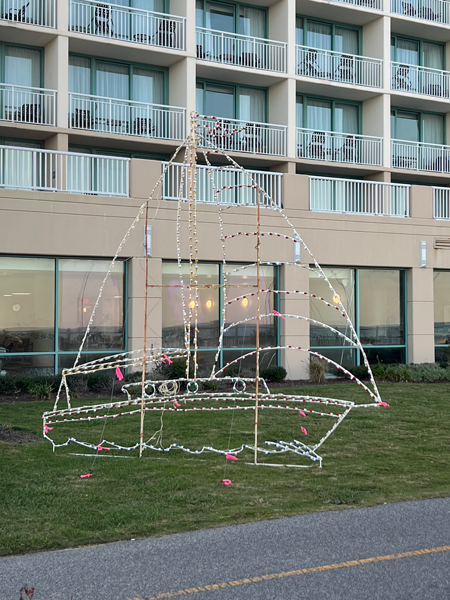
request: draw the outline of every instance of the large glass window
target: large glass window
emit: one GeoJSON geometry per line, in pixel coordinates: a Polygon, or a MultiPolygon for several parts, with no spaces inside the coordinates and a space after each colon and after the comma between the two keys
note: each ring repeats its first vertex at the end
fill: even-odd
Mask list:
{"type": "Polygon", "coordinates": [[[117,63],[104,61],[100,59],[76,56],[69,56],[69,92],[77,94],[89,94],[103,98],[125,100],[135,100],[139,102],[164,104],[164,84],[165,72],[139,65],[117,63]]]}
{"type": "Polygon", "coordinates": [[[296,44],[324,50],[328,50],[338,52],[355,55],[359,55],[360,33],[360,29],[342,24],[336,24],[323,21],[319,21],[305,17],[296,17],[296,44]]]}
{"type": "MultiPolygon", "coordinates": [[[[20,372],[26,374],[50,374],[62,369],[61,365],[75,358],[104,278],[111,262],[102,260],[0,257],[0,371],[2,375],[20,372]]],[[[84,360],[88,356],[100,356],[104,354],[125,349],[124,299],[125,263],[119,261],[107,281],[83,352],[84,360]]]]}
{"type": "Polygon", "coordinates": [[[40,88],[42,84],[41,64],[42,60],[42,50],[33,48],[21,47],[0,43],[0,82],[16,88],[8,88],[1,94],[0,118],[10,120],[23,120],[39,122],[41,99],[39,92],[35,92],[28,88],[40,88]]]}
{"type": "MultiPolygon", "coordinates": [[[[59,280],[58,342],[60,351],[78,350],[87,326],[102,283],[111,261],[94,260],[60,259],[58,272],[59,280]]],[[[119,262],[106,282],[91,328],[91,332],[86,341],[85,350],[123,349],[124,345],[123,301],[124,297],[124,262],[119,262]]]]}
{"type": "Polygon", "coordinates": [[[360,116],[361,106],[356,103],[346,103],[337,101],[314,98],[298,95],[297,98],[297,126],[309,129],[316,129],[320,131],[333,131],[343,133],[359,133],[360,116]]]}
{"type": "Polygon", "coordinates": [[[436,351],[436,360],[449,359],[448,351],[450,344],[450,271],[435,271],[434,276],[434,331],[436,351]]]}
{"type": "Polygon", "coordinates": [[[409,111],[397,108],[391,110],[391,138],[400,140],[438,144],[445,144],[445,115],[441,114],[409,111]]]}
{"type": "MultiPolygon", "coordinates": [[[[370,362],[375,363],[379,360],[383,362],[406,362],[406,320],[405,271],[392,269],[368,269],[326,268],[324,271],[335,291],[335,296],[325,281],[312,272],[310,278],[310,293],[323,298],[333,306],[337,306],[341,300],[354,326],[370,362]]],[[[344,365],[352,365],[359,364],[361,358],[356,350],[349,348],[349,344],[339,336],[316,324],[310,324],[310,340],[311,348],[344,365]]],[[[346,321],[340,314],[316,298],[310,298],[310,317],[331,326],[351,339],[352,335],[346,321]]]]}
{"type": "MultiPolygon", "coordinates": [[[[256,328],[254,317],[256,313],[256,299],[254,295],[256,280],[256,267],[236,264],[230,265],[200,264],[198,270],[199,291],[198,296],[198,345],[202,366],[212,366],[219,341],[219,337],[223,316],[223,305],[226,291],[226,306],[224,327],[228,329],[224,333],[223,346],[219,359],[219,366],[255,348],[256,328]]],[[[164,347],[185,347],[182,299],[178,263],[163,262],[162,299],[163,313],[162,342],[164,347]]],[[[270,292],[261,293],[260,310],[262,315],[260,323],[260,346],[277,346],[277,322],[273,314],[277,301],[270,292]]],[[[260,284],[262,289],[269,290],[276,289],[276,269],[268,266],[260,266],[260,284]]],[[[183,283],[186,287],[189,282],[189,264],[182,264],[183,283]]],[[[264,364],[277,361],[273,351],[264,355],[264,364]]],[[[189,296],[185,291],[186,317],[188,312],[189,296]]]]}
{"type": "Polygon", "coordinates": [[[196,23],[198,27],[203,27],[213,30],[244,35],[254,37],[265,38],[266,20],[266,10],[258,7],[252,7],[239,3],[233,3],[217,1],[201,0],[196,0],[196,23]]]}
{"type": "Polygon", "coordinates": [[[197,112],[202,115],[212,115],[224,118],[237,119],[254,122],[266,122],[266,90],[235,85],[222,85],[205,82],[198,82],[196,99],[197,103],[197,112]]]}
{"type": "Polygon", "coordinates": [[[409,65],[426,67],[441,70],[445,69],[444,45],[442,44],[415,39],[405,38],[397,36],[392,36],[391,43],[391,60],[409,65]]]}

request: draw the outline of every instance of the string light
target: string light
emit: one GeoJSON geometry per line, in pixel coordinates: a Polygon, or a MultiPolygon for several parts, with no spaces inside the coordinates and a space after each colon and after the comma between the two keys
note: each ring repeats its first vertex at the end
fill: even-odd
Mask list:
{"type": "MultiPolygon", "coordinates": [[[[176,443],[162,447],[163,414],[168,413],[231,411],[255,411],[255,394],[246,391],[246,384],[255,383],[254,379],[226,376],[227,370],[264,351],[297,351],[325,362],[359,385],[372,399],[367,405],[338,399],[304,395],[272,395],[265,381],[259,378],[263,390],[258,396],[260,410],[281,410],[296,413],[301,403],[301,415],[334,419],[334,423],[319,440],[309,446],[300,440],[286,441],[268,441],[256,451],[265,455],[292,453],[322,465],[322,460],[317,451],[354,406],[387,406],[381,399],[363,348],[351,321],[330,281],[287,216],[248,171],[222,150],[226,138],[236,139],[246,127],[224,128],[223,122],[215,117],[201,117],[193,112],[189,136],[180,145],[171,159],[165,166],[146,203],[142,204],[119,245],[101,286],[73,366],[64,370],[53,409],[43,414],[43,435],[56,449],[74,443],[90,449],[133,451],[142,446],[140,440],[125,446],[107,439],[93,445],[70,435],[65,442],[57,443],[53,438],[59,425],[65,423],[73,424],[94,421],[114,422],[118,418],[137,415],[143,405],[144,411],[160,413],[162,426],[142,447],[160,452],[179,450],[196,455],[207,451],[227,456],[255,450],[254,446],[245,443],[233,449],[203,446],[199,449],[191,449],[176,443]],[[175,165],[176,156],[184,146],[185,150],[179,181],[176,226],[177,259],[181,288],[181,300],[185,347],[138,350],[103,357],[84,364],[78,364],[108,279],[123,248],[156,190],[163,182],[169,169],[175,165]],[[258,316],[273,321],[274,316],[286,319],[300,319],[328,330],[359,351],[368,370],[371,388],[341,365],[316,351],[292,345],[265,346],[248,352],[230,361],[217,370],[216,365],[223,348],[224,336],[229,330],[256,320],[256,316],[251,315],[227,325],[227,308],[238,302],[246,309],[249,305],[249,299],[263,294],[281,298],[302,296],[339,312],[345,320],[350,334],[307,316],[273,311],[258,316]],[[218,348],[209,378],[197,378],[198,369],[199,251],[197,216],[197,150],[199,146],[202,150],[217,212],[222,255],[221,320],[218,348]],[[244,238],[260,238],[276,237],[282,242],[299,243],[309,259],[300,264],[280,261],[259,262],[259,265],[289,265],[309,270],[325,282],[331,292],[332,303],[308,291],[259,289],[248,293],[249,284],[232,286],[246,288],[246,294],[229,299],[229,277],[257,264],[227,268],[226,247],[235,239],[244,238]],[[143,382],[122,384],[125,400],[72,408],[67,378],[110,369],[143,368],[171,362],[177,359],[186,360],[186,377],[163,382],[147,379],[143,382]],[[251,229],[230,233],[226,232],[224,213],[227,208],[220,200],[226,190],[251,189],[262,198],[264,208],[279,216],[284,224],[274,231],[255,231],[251,229]],[[214,175],[218,168],[211,165],[208,156],[211,152],[223,155],[235,171],[243,175],[236,185],[216,187],[214,175]],[[233,391],[202,392],[200,384],[213,381],[233,384],[233,391]],[[183,266],[183,224],[187,219],[188,283],[183,266]],[[66,396],[66,409],[57,407],[63,390],[66,396]],[[190,363],[194,368],[191,378],[190,363]],[[287,228],[291,235],[283,233],[287,228]]],[[[256,202],[252,201],[241,205],[244,210],[254,210],[256,202]]],[[[311,422],[307,430],[302,426],[301,431],[310,438],[311,422]]],[[[210,310],[214,304],[209,297],[204,304],[210,310]]]]}

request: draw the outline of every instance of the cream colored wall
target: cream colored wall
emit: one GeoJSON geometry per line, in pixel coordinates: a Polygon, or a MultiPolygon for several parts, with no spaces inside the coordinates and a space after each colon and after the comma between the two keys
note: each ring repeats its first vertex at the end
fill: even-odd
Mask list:
{"type": "MultiPolygon", "coordinates": [[[[278,0],[269,6],[269,38],[288,42],[286,75],[256,74],[226,66],[215,71],[216,77],[265,85],[269,88],[269,122],[288,125],[287,144],[290,161],[260,157],[246,160],[249,167],[261,165],[285,173],[282,184],[285,211],[319,261],[325,265],[404,268],[408,270],[409,347],[411,360],[434,360],[431,308],[433,268],[450,269],[450,250],[433,249],[434,238],[448,236],[448,222],[432,220],[432,187],[411,186],[411,219],[309,212],[309,177],[295,174],[295,95],[296,91],[295,26],[296,0],[278,0]],[[427,241],[427,269],[419,269],[419,241],[427,241]]],[[[47,256],[113,256],[120,240],[161,173],[160,162],[133,159],[130,164],[130,199],[117,199],[98,196],[0,190],[0,251],[5,254],[47,256]]],[[[195,0],[171,0],[171,13],[186,17],[186,53],[151,49],[124,42],[112,44],[105,40],[87,40],[68,31],[69,2],[57,0],[57,30],[32,30],[30,44],[45,45],[45,86],[57,89],[57,129],[27,128],[21,124],[9,126],[15,136],[34,135],[44,141],[47,149],[67,150],[69,141],[87,143],[130,149],[135,146],[142,150],[170,152],[174,145],[165,142],[156,147],[148,140],[123,141],[122,137],[97,134],[68,133],[68,60],[69,40],[74,48],[85,47],[87,54],[94,50],[101,55],[158,64],[169,67],[169,104],[187,107],[187,116],[195,107],[196,54],[195,19],[195,0]]],[[[390,181],[390,0],[384,0],[384,12],[363,26],[363,55],[383,58],[383,90],[377,90],[363,102],[363,134],[383,137],[383,170],[360,168],[361,178],[390,181]]],[[[151,277],[160,282],[162,259],[176,260],[176,203],[163,201],[158,187],[149,205],[149,215],[153,230],[153,257],[151,261],[151,277]]],[[[130,347],[142,346],[142,303],[143,223],[142,219],[124,248],[123,256],[130,258],[130,347]]],[[[216,207],[203,205],[198,208],[198,232],[203,239],[200,246],[200,260],[221,262],[222,258],[216,207]]],[[[251,232],[254,228],[254,210],[229,209],[223,212],[226,233],[251,232]]],[[[262,259],[292,261],[292,242],[264,238],[262,259]]],[[[243,237],[227,243],[228,260],[242,261],[254,256],[254,238],[243,237]]],[[[151,343],[159,346],[161,327],[161,300],[154,287],[149,309],[151,343]]],[[[308,334],[303,322],[282,322],[282,335],[285,340],[306,340],[308,334]]],[[[262,228],[290,234],[285,222],[263,211],[262,228]]],[[[298,281],[297,287],[307,286],[306,271],[286,268],[283,277],[288,281],[298,281]]],[[[287,354],[285,358],[291,375],[297,377],[306,370],[287,354]]],[[[188,256],[188,238],[184,230],[180,240],[184,259],[188,256]]],[[[182,210],[182,224],[185,229],[189,220],[185,204],[182,210]]],[[[307,310],[306,303],[290,298],[288,303],[307,310]]],[[[339,166],[334,173],[339,175],[356,168],[339,166]]],[[[323,95],[325,87],[315,82],[317,94],[323,95]]],[[[450,63],[450,47],[446,43],[447,67],[450,63]]],[[[447,143],[450,139],[450,122],[447,118],[447,143]]],[[[19,25],[15,30],[22,35],[25,25],[19,25]]],[[[12,27],[2,27],[10,35],[12,27]]]]}
{"type": "MultiPolygon", "coordinates": [[[[309,178],[305,175],[284,174],[283,179],[284,210],[321,265],[404,268],[408,270],[409,290],[408,305],[411,360],[434,360],[434,348],[432,306],[432,269],[437,267],[450,269],[450,251],[433,249],[433,238],[448,236],[448,224],[432,219],[432,195],[430,187],[411,186],[411,218],[374,217],[367,215],[346,215],[327,213],[313,213],[309,211],[309,178]],[[420,269],[420,243],[427,240],[428,255],[427,270],[420,269]]],[[[161,173],[160,162],[133,159],[130,164],[132,199],[119,199],[96,196],[0,190],[0,238],[2,242],[2,252],[15,255],[113,256],[124,234],[161,173]]],[[[176,231],[177,203],[161,200],[161,191],[157,188],[149,205],[149,222],[153,228],[153,257],[150,263],[150,277],[156,286],[161,280],[161,259],[176,260],[176,231]]],[[[142,318],[143,236],[144,220],[142,217],[123,249],[122,257],[131,257],[129,305],[131,347],[138,347],[142,340],[142,318]]],[[[216,206],[198,204],[197,217],[200,260],[221,262],[223,256],[216,206]]],[[[224,210],[224,234],[250,233],[255,230],[255,208],[224,210]]],[[[293,241],[263,236],[261,260],[293,262],[293,241]]],[[[244,235],[226,242],[227,261],[255,261],[255,237],[244,235]]],[[[156,348],[160,343],[161,323],[161,293],[156,287],[152,290],[149,308],[149,338],[156,348]]],[[[282,343],[307,346],[307,328],[303,322],[282,323],[282,343]]],[[[286,235],[292,235],[284,219],[277,214],[262,211],[261,228],[262,232],[277,231],[286,235]]],[[[307,289],[308,282],[303,270],[287,267],[283,274],[288,287],[307,289]]],[[[181,244],[182,258],[187,259],[189,254],[188,223],[188,205],[183,203],[181,213],[181,244]]],[[[292,377],[304,376],[305,364],[296,362],[289,351],[285,358],[292,377]]],[[[307,311],[307,302],[293,297],[284,308],[289,312],[307,311]]],[[[303,250],[302,261],[310,260],[303,250]]]]}

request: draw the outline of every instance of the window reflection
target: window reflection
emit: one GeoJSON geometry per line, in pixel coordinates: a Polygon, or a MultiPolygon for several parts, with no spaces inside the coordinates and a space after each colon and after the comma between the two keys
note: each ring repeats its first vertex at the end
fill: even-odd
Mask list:
{"type": "MultiPolygon", "coordinates": [[[[198,334],[197,343],[199,348],[216,348],[218,344],[219,332],[219,293],[217,287],[205,287],[219,284],[219,269],[217,265],[198,265],[198,284],[203,287],[198,288],[198,334]]],[[[162,347],[185,348],[182,294],[178,263],[163,263],[162,287],[162,304],[163,308],[162,325],[162,347]]],[[[189,285],[189,264],[182,264],[183,283],[185,287],[189,285]]],[[[188,314],[189,292],[185,288],[184,292],[186,316],[188,314]]]]}
{"type": "MultiPolygon", "coordinates": [[[[354,271],[350,269],[328,268],[324,272],[339,297],[334,297],[327,282],[312,271],[310,278],[310,294],[322,297],[333,306],[337,306],[340,299],[350,319],[354,323],[355,290],[354,279],[354,271]]],[[[341,313],[328,306],[319,300],[311,298],[310,307],[310,317],[315,320],[329,325],[340,332],[351,338],[351,333],[346,320],[341,313]]],[[[343,338],[329,330],[311,322],[310,327],[310,345],[315,346],[344,346],[349,344],[343,338]]]]}
{"type": "Polygon", "coordinates": [[[401,272],[394,270],[360,270],[359,275],[359,305],[360,327],[360,339],[362,344],[373,345],[397,345],[405,343],[404,334],[404,314],[402,308],[402,297],[401,272]]]}
{"type": "MultiPolygon", "coordinates": [[[[110,265],[109,261],[67,259],[59,261],[59,351],[78,350],[82,340],[105,276],[110,265]]],[[[91,327],[91,331],[86,341],[84,350],[120,349],[124,348],[123,300],[124,263],[116,262],[114,269],[106,281],[98,307],[91,327]]]]}
{"type": "Polygon", "coordinates": [[[438,271],[434,273],[434,324],[435,344],[450,344],[450,272],[438,271]]]}
{"type": "MultiPolygon", "coordinates": [[[[0,349],[1,354],[10,353],[48,352],[54,350],[54,295],[55,261],[50,259],[41,259],[4,257],[0,259],[0,349]]],[[[13,365],[9,360],[10,369],[13,365]]]]}
{"type": "MultiPolygon", "coordinates": [[[[255,294],[257,289],[257,275],[255,266],[229,265],[227,267],[227,296],[230,303],[226,308],[226,327],[234,323],[253,317],[251,321],[239,324],[227,331],[224,336],[223,348],[249,348],[256,347],[256,321],[257,299],[255,294]]],[[[260,320],[260,346],[276,345],[276,333],[275,318],[273,314],[274,304],[274,293],[264,292],[260,294],[260,314],[264,316],[260,320]]],[[[274,268],[269,266],[260,266],[260,290],[275,290],[274,268]]]]}

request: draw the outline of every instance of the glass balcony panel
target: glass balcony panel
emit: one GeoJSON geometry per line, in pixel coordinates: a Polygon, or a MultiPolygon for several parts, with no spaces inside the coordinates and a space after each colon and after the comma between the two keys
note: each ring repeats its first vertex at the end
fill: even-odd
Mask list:
{"type": "Polygon", "coordinates": [[[76,153],[68,153],[31,148],[7,146],[0,146],[0,188],[34,190],[64,191],[74,193],[129,197],[129,159],[115,157],[76,153]]]}
{"type": "Polygon", "coordinates": [[[199,125],[200,145],[205,148],[219,148],[227,151],[260,154],[267,154],[277,156],[286,156],[286,126],[231,119],[199,116],[199,125]]]}
{"type": "Polygon", "coordinates": [[[397,14],[428,21],[450,25],[450,15],[449,4],[447,0],[391,0],[391,12],[397,14]]]}
{"type": "Polygon", "coordinates": [[[24,24],[29,24],[55,28],[56,4],[56,0],[22,0],[5,0],[0,5],[1,9],[0,18],[12,22],[24,24]]]}
{"type": "Polygon", "coordinates": [[[382,138],[361,135],[350,133],[342,133],[309,129],[297,128],[297,157],[312,160],[318,160],[330,162],[338,162],[363,165],[381,166],[382,162],[382,138]]]}
{"type": "Polygon", "coordinates": [[[86,129],[113,134],[129,135],[171,140],[184,140],[185,128],[185,109],[177,107],[111,98],[69,93],[69,127],[73,129],[86,129]]]}
{"type": "Polygon", "coordinates": [[[0,83],[0,120],[40,125],[55,126],[56,91],[52,90],[0,83]]]}
{"type": "Polygon", "coordinates": [[[297,45],[296,47],[297,75],[319,79],[327,80],[339,83],[349,83],[353,85],[357,85],[380,88],[382,85],[382,59],[372,58],[350,54],[344,54],[340,52],[297,45]]]}
{"type": "Polygon", "coordinates": [[[185,50],[185,18],[131,7],[122,7],[113,3],[102,3],[95,0],[70,0],[70,18],[69,27],[71,31],[139,43],[154,46],[179,50],[185,50]]]}
{"type": "Polygon", "coordinates": [[[450,220],[450,189],[445,187],[433,187],[433,217],[437,219],[450,220]]]}
{"type": "MultiPolygon", "coordinates": [[[[274,206],[281,207],[281,182],[282,174],[273,172],[251,170],[247,170],[250,178],[239,169],[224,167],[209,167],[197,164],[197,201],[209,203],[251,205],[256,205],[258,201],[258,188],[264,191],[260,195],[260,203],[264,206],[274,206]]],[[[186,201],[188,197],[186,188],[187,182],[187,167],[177,163],[172,163],[166,173],[164,182],[163,197],[167,200],[178,200],[182,178],[182,170],[185,169],[184,178],[184,186],[181,190],[181,198],[186,201]]],[[[162,163],[163,170],[169,163],[162,163]]]]}
{"type": "Polygon", "coordinates": [[[409,185],[403,184],[393,184],[371,181],[354,180],[326,177],[316,177],[310,176],[310,211],[318,211],[385,216],[409,217],[409,185]]]}
{"type": "Polygon", "coordinates": [[[220,63],[283,73],[286,72],[286,43],[255,37],[196,27],[197,59],[220,63]]]}
{"type": "Polygon", "coordinates": [[[391,89],[397,91],[430,96],[447,99],[450,97],[450,85],[449,80],[450,76],[450,72],[421,66],[391,62],[391,89]]]}
{"type": "Polygon", "coordinates": [[[392,167],[411,170],[419,170],[440,173],[450,173],[450,146],[435,144],[394,139],[391,144],[392,150],[392,167]]]}

